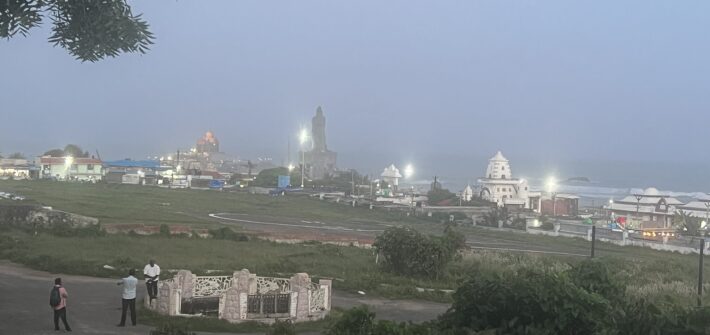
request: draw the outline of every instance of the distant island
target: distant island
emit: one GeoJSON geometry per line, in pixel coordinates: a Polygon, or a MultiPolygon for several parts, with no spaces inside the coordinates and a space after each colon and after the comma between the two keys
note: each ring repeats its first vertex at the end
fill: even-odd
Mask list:
{"type": "Polygon", "coordinates": [[[585,177],[574,177],[566,179],[565,182],[581,182],[590,183],[591,181],[589,178],[585,177]]]}

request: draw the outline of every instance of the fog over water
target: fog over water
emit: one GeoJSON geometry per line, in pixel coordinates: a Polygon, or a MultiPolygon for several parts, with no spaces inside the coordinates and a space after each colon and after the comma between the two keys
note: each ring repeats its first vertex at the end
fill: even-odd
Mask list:
{"type": "Polygon", "coordinates": [[[21,151],[31,156],[73,142],[92,152],[97,148],[105,159],[143,158],[189,147],[208,129],[220,139],[222,150],[241,158],[272,157],[276,163],[286,162],[289,138],[295,155],[296,133],[309,122],[319,104],[327,117],[328,148],[338,152],[339,166],[378,175],[387,164],[414,164],[418,181],[429,181],[436,175],[454,190],[484,174],[488,158],[500,149],[511,162],[514,175],[530,179],[533,185],[551,174],[562,180],[571,177],[589,177],[592,187],[637,188],[649,187],[682,192],[710,191],[710,160],[706,130],[710,120],[710,37],[707,18],[710,2],[572,1],[516,2],[490,1],[360,1],[347,3],[331,1],[131,1],[135,13],[142,13],[156,36],[155,44],[147,55],[125,55],[95,63],[81,63],[46,41],[50,33],[48,23],[27,36],[0,42],[0,154],[21,151]]]}

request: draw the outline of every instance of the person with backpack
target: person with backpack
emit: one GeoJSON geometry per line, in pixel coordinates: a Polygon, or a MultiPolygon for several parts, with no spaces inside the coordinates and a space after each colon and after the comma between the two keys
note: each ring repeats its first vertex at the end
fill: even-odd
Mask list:
{"type": "Polygon", "coordinates": [[[122,309],[121,322],[116,326],[121,327],[125,327],[125,324],[127,311],[130,307],[132,325],[136,327],[136,313],[135,308],[136,292],[136,288],[138,280],[135,276],[135,269],[130,269],[127,277],[123,278],[117,285],[123,285],[122,296],[122,309]]]}
{"type": "Polygon", "coordinates": [[[65,330],[70,332],[71,328],[68,324],[66,314],[66,307],[68,294],[66,290],[62,285],[61,278],[55,278],[55,284],[50,293],[50,305],[53,309],[54,313],[54,317],[53,318],[55,330],[56,331],[60,330],[59,324],[60,317],[63,323],[65,330]]]}

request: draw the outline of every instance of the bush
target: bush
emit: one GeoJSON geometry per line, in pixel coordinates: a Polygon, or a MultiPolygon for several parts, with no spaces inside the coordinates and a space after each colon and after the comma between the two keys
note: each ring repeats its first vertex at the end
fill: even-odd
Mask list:
{"type": "Polygon", "coordinates": [[[249,237],[244,234],[236,232],[230,228],[226,227],[221,227],[223,228],[209,230],[209,234],[215,239],[223,240],[240,241],[249,241],[249,237]]]}
{"type": "Polygon", "coordinates": [[[599,295],[588,292],[576,286],[564,275],[550,271],[531,269],[524,269],[518,272],[506,272],[499,274],[484,273],[476,276],[464,284],[456,291],[451,309],[441,317],[440,327],[445,330],[477,331],[492,331],[498,334],[599,334],[609,328],[610,320],[608,313],[611,309],[608,301],[599,295]]]}
{"type": "Polygon", "coordinates": [[[591,293],[598,294],[611,301],[620,301],[624,298],[625,288],[617,281],[612,278],[612,274],[608,266],[601,261],[588,259],[575,265],[567,272],[572,282],[577,286],[591,293]]]}
{"type": "Polygon", "coordinates": [[[169,323],[164,323],[160,325],[154,330],[150,330],[150,335],[197,335],[194,333],[189,331],[187,327],[183,324],[177,325],[167,322],[169,323]]]}
{"type": "Polygon", "coordinates": [[[266,333],[266,335],[296,335],[295,327],[291,321],[287,319],[283,321],[277,319],[273,325],[269,329],[266,333]]]}
{"type": "Polygon", "coordinates": [[[169,237],[171,236],[171,234],[169,226],[166,224],[160,224],[159,229],[159,235],[169,237]]]}
{"type": "Polygon", "coordinates": [[[544,216],[541,216],[539,220],[540,220],[541,224],[541,228],[544,230],[550,231],[554,230],[554,223],[548,218],[544,216]]]}
{"type": "Polygon", "coordinates": [[[325,334],[330,335],[366,335],[373,334],[373,330],[375,321],[375,313],[370,311],[367,306],[363,305],[363,306],[353,308],[347,311],[332,324],[328,328],[325,334]]]}
{"type": "Polygon", "coordinates": [[[442,274],[447,265],[454,260],[460,250],[465,247],[465,239],[463,235],[448,228],[443,236],[426,236],[413,229],[405,227],[394,227],[386,230],[377,237],[373,245],[383,257],[382,263],[385,268],[398,274],[431,277],[437,277],[442,274]]]}
{"type": "Polygon", "coordinates": [[[695,335],[710,334],[710,311],[707,307],[698,309],[673,305],[661,307],[645,299],[635,299],[625,303],[623,316],[619,318],[619,322],[615,327],[619,334],[636,334],[640,335],[651,334],[674,334],[695,335]]]}
{"type": "Polygon", "coordinates": [[[508,226],[508,228],[523,230],[525,230],[527,221],[526,218],[522,217],[519,214],[514,217],[513,217],[508,226]]]}

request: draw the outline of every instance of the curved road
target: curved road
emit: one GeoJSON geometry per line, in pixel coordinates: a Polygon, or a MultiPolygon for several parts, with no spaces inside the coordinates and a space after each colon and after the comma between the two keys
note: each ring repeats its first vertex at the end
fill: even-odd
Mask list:
{"type": "MultiPolygon", "coordinates": [[[[264,233],[279,238],[301,240],[312,240],[340,242],[345,241],[356,241],[360,243],[371,244],[377,235],[393,225],[381,222],[351,220],[353,221],[338,223],[306,220],[297,218],[279,217],[264,215],[253,215],[238,213],[214,213],[208,215],[223,224],[230,225],[238,225],[248,230],[264,233]]],[[[513,238],[508,239],[504,238],[472,234],[468,233],[466,237],[466,243],[472,250],[479,250],[557,255],[581,257],[587,257],[587,248],[560,248],[556,245],[522,242],[513,238]]],[[[509,234],[516,234],[514,231],[509,234]]]]}

